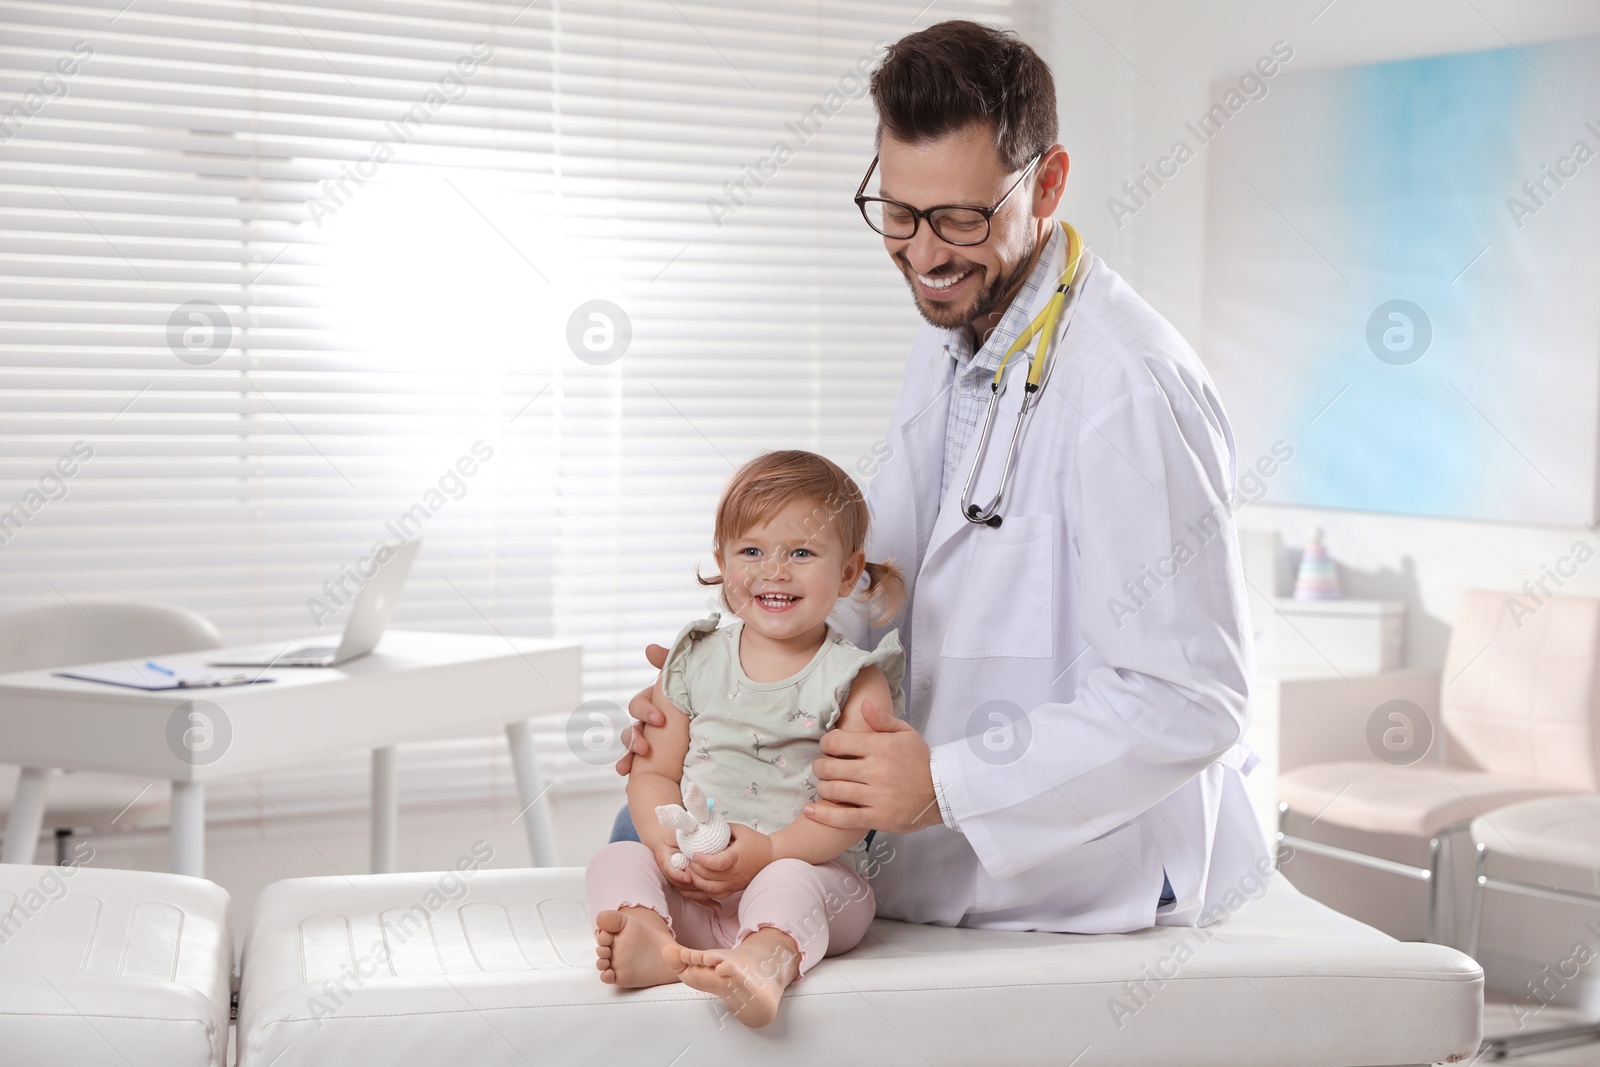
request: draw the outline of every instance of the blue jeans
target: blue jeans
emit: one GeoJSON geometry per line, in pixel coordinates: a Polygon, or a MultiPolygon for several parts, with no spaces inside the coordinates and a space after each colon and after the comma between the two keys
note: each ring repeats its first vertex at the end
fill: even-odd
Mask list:
{"type": "Polygon", "coordinates": [[[628,841],[639,842],[640,839],[632,821],[629,806],[625,803],[615,818],[610,837],[610,842],[628,841]]]}
{"type": "MultiPolygon", "coordinates": [[[[610,842],[627,841],[637,842],[640,840],[631,818],[629,808],[625,803],[615,818],[610,838],[610,842]]],[[[1157,907],[1175,903],[1175,894],[1164,871],[1164,881],[1161,895],[1157,907]]],[[[870,848],[871,838],[877,831],[870,831],[867,841],[870,848]]]]}

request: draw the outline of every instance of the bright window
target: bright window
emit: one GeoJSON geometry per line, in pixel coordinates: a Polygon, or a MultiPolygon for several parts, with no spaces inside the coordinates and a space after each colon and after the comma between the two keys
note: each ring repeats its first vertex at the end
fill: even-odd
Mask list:
{"type": "Polygon", "coordinates": [[[852,467],[883,433],[916,320],[908,294],[848,199],[871,157],[873,118],[864,78],[884,43],[943,17],[1010,21],[1006,0],[759,4],[680,0],[577,3],[51,1],[0,6],[0,371],[4,392],[0,605],[109,597],[173,601],[206,613],[234,642],[309,632],[342,602],[340,579],[380,541],[415,532],[425,543],[396,625],[582,639],[592,696],[619,696],[646,677],[639,649],[703,613],[713,504],[733,466],[766,447],[809,447],[852,467]],[[46,468],[79,448],[73,477],[40,483],[46,468]]]}

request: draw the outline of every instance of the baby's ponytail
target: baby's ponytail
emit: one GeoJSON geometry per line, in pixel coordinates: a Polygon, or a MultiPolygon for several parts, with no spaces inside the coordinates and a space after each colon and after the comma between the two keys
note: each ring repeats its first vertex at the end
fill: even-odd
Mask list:
{"type": "Polygon", "coordinates": [[[864,565],[868,583],[862,593],[873,610],[872,624],[880,625],[895,617],[904,601],[906,590],[905,581],[899,568],[891,563],[868,563],[864,565]]]}

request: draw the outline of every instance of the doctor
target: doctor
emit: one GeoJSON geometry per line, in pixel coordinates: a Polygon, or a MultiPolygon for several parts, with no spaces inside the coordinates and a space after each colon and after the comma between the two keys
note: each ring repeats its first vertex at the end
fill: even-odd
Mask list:
{"type": "MultiPolygon", "coordinates": [[[[1156,924],[1201,925],[1223,916],[1266,865],[1267,849],[1241,780],[1255,760],[1240,741],[1248,724],[1252,656],[1232,513],[1236,459],[1230,428],[1206,369],[1178,332],[1091,252],[1076,273],[1077,305],[1025,424],[1013,469],[988,524],[969,521],[963,499],[983,513],[998,491],[1035,341],[1011,358],[998,399],[990,386],[1012,343],[1042,318],[1078,245],[1055,219],[1070,164],[1057,136],[1053,81],[1046,63],[1017,37],[968,22],[944,22],[897,41],[872,79],[880,152],[856,203],[906,281],[922,318],[887,434],[889,453],[868,490],[873,523],[868,559],[892,559],[907,572],[910,597],[897,625],[909,650],[906,723],[887,718],[875,734],[825,736],[813,819],[832,826],[875,829],[873,884],[882,917],[971,927],[1078,932],[1132,931],[1156,924]],[[977,447],[989,404],[998,403],[988,449],[977,447]]],[[[713,897],[741,888],[746,879],[711,857],[702,858],[695,884],[713,897]]],[[[872,648],[885,629],[840,619],[850,637],[872,648]]],[[[629,711],[648,724],[660,717],[642,693],[629,711]]],[[[647,730],[633,729],[632,751],[648,751],[647,730]]]]}

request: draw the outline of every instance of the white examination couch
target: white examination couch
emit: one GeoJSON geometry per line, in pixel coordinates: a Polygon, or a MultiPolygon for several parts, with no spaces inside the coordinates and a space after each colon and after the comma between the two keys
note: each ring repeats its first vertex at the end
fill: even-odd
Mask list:
{"type": "Polygon", "coordinates": [[[170,874],[84,867],[0,864],[0,1066],[21,1067],[225,1067],[228,1047],[233,946],[228,893],[209,881],[170,874]]]}
{"type": "Polygon", "coordinates": [[[277,883],[262,892],[244,951],[237,1038],[238,1067],[384,1067],[388,1065],[730,1067],[868,1062],[885,1067],[1100,1067],[1104,1065],[1208,1067],[1343,1067],[1470,1061],[1481,1039],[1482,971],[1469,957],[1441,945],[1399,942],[1300,895],[1282,878],[1222,923],[1202,930],[1162,927],[1126,935],[1086,936],[965,930],[877,921],[863,944],[842,958],[826,960],[790,991],[774,1026],[752,1032],[725,1014],[718,1000],[680,985],[628,992],[599,982],[579,868],[302,879],[277,883]]]}

